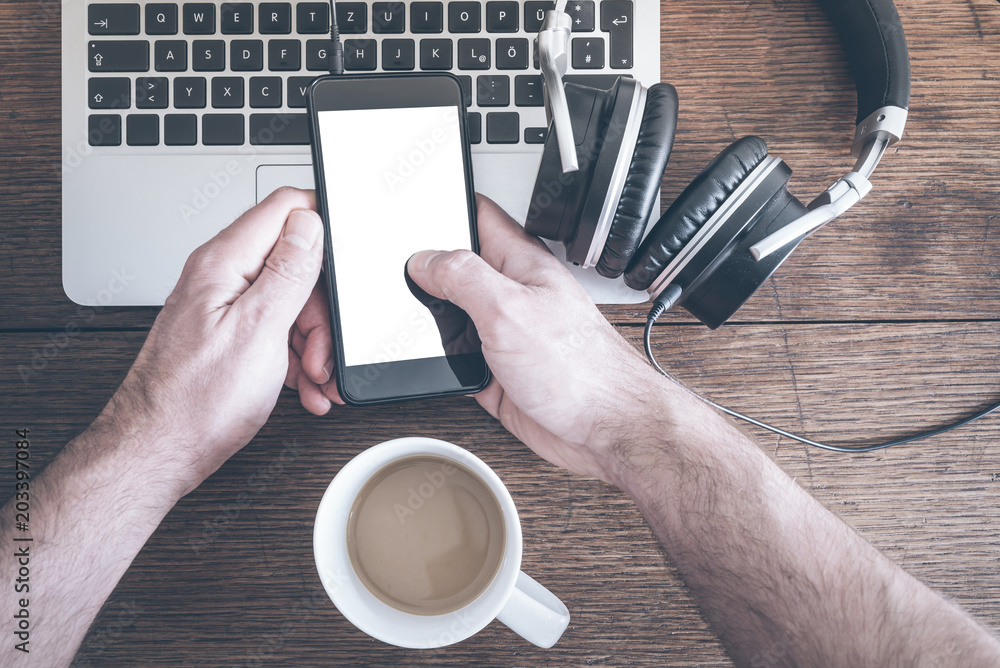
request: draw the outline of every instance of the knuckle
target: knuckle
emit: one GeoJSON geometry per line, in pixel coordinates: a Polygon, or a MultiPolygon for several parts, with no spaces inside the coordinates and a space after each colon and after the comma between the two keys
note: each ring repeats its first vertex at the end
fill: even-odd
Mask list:
{"type": "Polygon", "coordinates": [[[175,291],[185,291],[190,287],[201,286],[212,280],[213,277],[217,276],[224,260],[219,251],[214,248],[213,244],[209,242],[195,249],[189,256],[186,261],[178,281],[175,291]]]}
{"type": "Polygon", "coordinates": [[[304,192],[294,187],[285,185],[278,188],[274,191],[272,193],[269,197],[278,200],[297,199],[301,199],[304,192]]]}
{"type": "Polygon", "coordinates": [[[468,263],[473,261],[477,256],[470,250],[461,249],[446,253],[439,257],[438,266],[440,273],[452,276],[459,275],[465,273],[463,269],[468,263]]]}
{"type": "Polygon", "coordinates": [[[279,187],[268,196],[267,200],[276,205],[280,208],[289,210],[300,209],[310,209],[314,208],[310,194],[306,191],[288,185],[279,187]]]}
{"type": "Polygon", "coordinates": [[[310,281],[314,282],[319,274],[322,257],[321,252],[317,253],[315,249],[309,251],[287,244],[283,244],[280,248],[275,249],[265,260],[265,267],[277,275],[290,282],[299,283],[310,281]]]}
{"type": "Polygon", "coordinates": [[[450,286],[463,287],[476,281],[475,276],[479,273],[475,270],[478,256],[470,250],[457,250],[442,254],[435,261],[432,270],[436,276],[437,282],[443,286],[447,292],[450,286]]]}
{"type": "Polygon", "coordinates": [[[305,271],[304,263],[300,261],[291,253],[279,252],[274,252],[269,256],[265,262],[265,266],[275,274],[285,280],[292,283],[297,283],[302,282],[305,271]]]}

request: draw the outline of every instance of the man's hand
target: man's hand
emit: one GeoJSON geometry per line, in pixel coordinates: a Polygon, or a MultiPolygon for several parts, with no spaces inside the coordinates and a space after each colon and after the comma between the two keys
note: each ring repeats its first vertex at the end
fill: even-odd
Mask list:
{"type": "Polygon", "coordinates": [[[530,238],[491,202],[480,199],[479,216],[482,258],[467,251],[419,253],[408,261],[409,275],[421,288],[466,310],[477,326],[495,381],[477,400],[515,435],[552,463],[617,484],[633,497],[738,665],[765,665],[779,645],[781,665],[849,666],[868,665],[938,665],[995,666],[1000,658],[1000,643],[972,619],[902,571],[801,489],[746,437],[682,388],[656,374],[601,316],[580,287],[538,241],[530,238]]]}
{"type": "Polygon", "coordinates": [[[539,455],[564,468],[619,484],[619,467],[625,445],[624,434],[649,421],[642,405],[643,383],[659,386],[662,381],[639,354],[608,323],[579,284],[539,240],[531,236],[490,200],[480,195],[477,213],[482,256],[466,251],[417,253],[406,266],[410,277],[428,293],[450,301],[465,310],[475,322],[483,345],[483,352],[495,378],[489,387],[476,397],[480,404],[539,455]]]}
{"type": "MultiPolygon", "coordinates": [[[[190,255],[175,290],[168,298],[128,376],[109,406],[121,421],[140,415],[153,422],[141,426],[169,440],[175,426],[184,429],[175,435],[175,448],[191,489],[251,439],[268,418],[290,369],[301,371],[297,356],[289,351],[289,332],[315,287],[322,262],[322,226],[312,193],[288,188],[277,191],[190,255]]],[[[302,327],[317,324],[300,322],[291,337],[303,337],[302,327]]],[[[328,328],[318,335],[330,336],[328,328]]],[[[303,396],[304,404],[313,397],[303,396]]]]}
{"type": "MultiPolygon", "coordinates": [[[[289,352],[289,331],[317,283],[322,257],[322,227],[311,193],[286,188],[272,195],[193,253],[124,382],[90,428],[72,441],[32,482],[32,565],[51,576],[31,585],[33,610],[40,611],[34,628],[37,635],[27,665],[68,665],[96,614],[140,548],[174,504],[250,440],[267,419],[277,399],[294,353],[289,352]]],[[[0,573],[17,570],[13,551],[0,553],[0,573]]],[[[0,523],[0,539],[11,545],[13,527],[0,523]]],[[[0,597],[7,610],[13,589],[0,597]]],[[[9,505],[2,516],[13,517],[9,505]]],[[[308,323],[296,325],[299,335],[308,323]]]]}

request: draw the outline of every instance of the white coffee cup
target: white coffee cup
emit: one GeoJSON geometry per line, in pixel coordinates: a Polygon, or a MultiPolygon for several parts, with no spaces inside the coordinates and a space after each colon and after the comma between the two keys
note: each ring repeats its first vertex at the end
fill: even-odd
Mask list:
{"type": "Polygon", "coordinates": [[[357,628],[386,643],[409,648],[433,648],[453,644],[474,635],[496,618],[530,642],[545,649],[554,645],[569,623],[568,609],[557,597],[521,571],[522,537],[519,518],[511,496],[497,475],[481,460],[470,452],[450,443],[430,438],[411,437],[388,441],[372,447],[353,458],[336,476],[327,489],[318,508],[314,529],[314,555],[321,580],[334,605],[357,628]],[[353,568],[348,549],[348,521],[355,499],[369,479],[392,462],[419,455],[437,456],[461,464],[486,484],[499,503],[505,523],[505,545],[500,564],[493,579],[473,601],[455,611],[437,615],[413,615],[388,605],[368,590],[353,568]]]}

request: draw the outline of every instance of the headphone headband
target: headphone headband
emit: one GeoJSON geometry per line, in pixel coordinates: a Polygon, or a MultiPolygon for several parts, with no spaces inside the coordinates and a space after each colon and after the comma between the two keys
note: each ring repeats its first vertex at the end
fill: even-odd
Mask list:
{"type": "Polygon", "coordinates": [[[910,96],[910,71],[907,46],[899,16],[892,0],[818,0],[837,30],[847,53],[857,88],[858,104],[856,123],[860,124],[875,112],[884,107],[908,108],[910,96]]]}
{"type": "Polygon", "coordinates": [[[808,213],[754,244],[750,249],[752,256],[758,261],[791,244],[796,244],[848,210],[871,190],[870,177],[886,149],[901,138],[907,115],[910,93],[910,73],[907,44],[897,10],[891,0],[817,0],[836,27],[847,53],[857,89],[858,107],[852,153],[858,158],[852,171],[835,183],[810,204],[808,213]]]}

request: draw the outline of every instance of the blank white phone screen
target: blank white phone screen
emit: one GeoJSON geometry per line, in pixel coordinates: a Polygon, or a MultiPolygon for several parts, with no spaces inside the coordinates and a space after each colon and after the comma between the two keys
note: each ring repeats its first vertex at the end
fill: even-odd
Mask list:
{"type": "Polygon", "coordinates": [[[446,106],[361,110],[318,111],[318,116],[341,328],[346,366],[352,366],[445,356],[440,334],[430,311],[414,297],[403,278],[406,260],[420,250],[472,249],[458,108],[446,106]]]}

